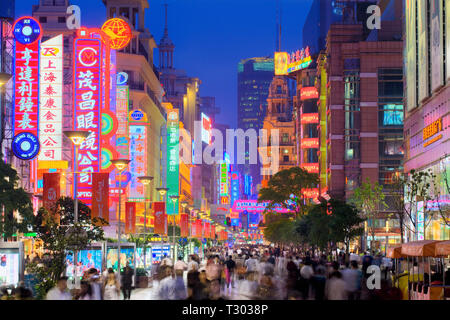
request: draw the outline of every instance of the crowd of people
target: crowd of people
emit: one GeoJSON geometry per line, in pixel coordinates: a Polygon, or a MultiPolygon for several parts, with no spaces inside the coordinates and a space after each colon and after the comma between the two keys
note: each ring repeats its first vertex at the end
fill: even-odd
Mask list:
{"type": "MultiPolygon", "coordinates": [[[[242,246],[233,248],[221,247],[213,247],[205,250],[201,258],[196,254],[190,255],[186,262],[181,256],[175,261],[166,256],[152,270],[153,297],[162,300],[219,300],[223,299],[244,300],[374,300],[402,300],[402,292],[392,284],[390,271],[395,267],[390,259],[380,255],[372,256],[368,253],[364,255],[346,254],[342,251],[327,255],[309,250],[303,251],[298,248],[284,248],[268,246],[242,246]],[[377,265],[382,271],[381,288],[368,288],[367,283],[371,273],[367,271],[370,265],[377,265]]],[[[66,277],[59,278],[55,287],[47,293],[46,300],[106,300],[131,299],[134,271],[128,263],[119,276],[113,269],[104,269],[101,274],[96,268],[90,268],[84,273],[78,289],[73,288],[69,290],[66,277]]],[[[22,283],[11,293],[0,289],[1,298],[14,297],[18,299],[32,299],[32,293],[22,283]]],[[[416,263],[412,268],[418,268],[416,263]]]]}

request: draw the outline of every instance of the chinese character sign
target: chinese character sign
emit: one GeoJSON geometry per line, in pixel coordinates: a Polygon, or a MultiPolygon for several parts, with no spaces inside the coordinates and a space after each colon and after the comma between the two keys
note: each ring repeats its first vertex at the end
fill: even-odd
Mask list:
{"type": "Polygon", "coordinates": [[[239,172],[236,171],[231,173],[231,205],[233,205],[234,201],[238,200],[240,197],[240,190],[239,180],[240,182],[239,172]]]}
{"type": "MultiPolygon", "coordinates": [[[[93,173],[92,198],[92,203],[91,218],[101,218],[109,222],[109,173],[93,173]]],[[[97,225],[101,225],[101,223],[97,223],[93,222],[97,225]]]]}
{"type": "Polygon", "coordinates": [[[220,164],[220,195],[223,196],[228,196],[228,165],[225,161],[221,161],[220,164]]]}
{"type": "Polygon", "coordinates": [[[128,127],[128,119],[129,97],[129,90],[128,86],[117,85],[116,90],[116,115],[118,122],[118,128],[116,132],[116,150],[122,158],[129,158],[129,150],[128,127]]]}
{"type": "Polygon", "coordinates": [[[82,172],[78,175],[77,184],[77,190],[78,198],[89,205],[91,201],[92,173],[99,172],[100,168],[101,155],[100,140],[101,129],[100,124],[100,101],[102,83],[101,82],[101,49],[102,44],[100,39],[91,39],[75,38],[74,53],[75,64],[74,75],[74,130],[87,131],[91,134],[83,141],[79,149],[77,160],[78,164],[78,172],[82,172]]]}
{"type": "Polygon", "coordinates": [[[52,213],[56,213],[56,204],[60,196],[60,173],[43,173],[43,207],[48,211],[52,213]]]}
{"type": "Polygon", "coordinates": [[[40,53],[39,99],[39,122],[40,134],[39,138],[41,146],[41,151],[37,160],[62,160],[62,105],[63,83],[63,35],[61,34],[42,43],[40,53]]]}
{"type": "Polygon", "coordinates": [[[147,127],[143,125],[130,125],[129,128],[130,146],[129,150],[131,162],[129,164],[129,171],[131,175],[130,185],[129,192],[129,199],[132,199],[134,201],[144,201],[145,197],[145,189],[143,184],[139,183],[138,176],[146,176],[147,152],[147,127]]]}
{"type": "Polygon", "coordinates": [[[167,117],[167,177],[167,188],[169,188],[167,195],[167,213],[174,215],[178,214],[178,201],[174,203],[170,198],[170,196],[178,196],[179,188],[179,115],[177,109],[168,110],[167,117]]]}
{"type": "Polygon", "coordinates": [[[153,203],[154,215],[154,233],[156,234],[163,235],[167,235],[167,216],[165,213],[165,203],[163,202],[155,202],[153,203]]]}

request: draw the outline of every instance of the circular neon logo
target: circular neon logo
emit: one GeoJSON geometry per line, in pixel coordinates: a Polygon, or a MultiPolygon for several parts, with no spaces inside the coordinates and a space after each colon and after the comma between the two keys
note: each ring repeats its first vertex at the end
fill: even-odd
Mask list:
{"type": "Polygon", "coordinates": [[[22,44],[31,44],[36,41],[40,40],[42,33],[42,29],[40,24],[35,18],[31,17],[22,17],[17,20],[14,24],[13,29],[13,33],[16,40],[22,44]]]}
{"type": "Polygon", "coordinates": [[[40,146],[38,138],[34,134],[27,132],[23,132],[18,134],[13,138],[12,145],[13,152],[16,157],[23,160],[30,160],[35,158],[38,154],[40,150],[40,146]]]}
{"type": "Polygon", "coordinates": [[[139,110],[134,110],[131,114],[131,118],[136,121],[140,121],[144,116],[143,112],[139,110]]]}

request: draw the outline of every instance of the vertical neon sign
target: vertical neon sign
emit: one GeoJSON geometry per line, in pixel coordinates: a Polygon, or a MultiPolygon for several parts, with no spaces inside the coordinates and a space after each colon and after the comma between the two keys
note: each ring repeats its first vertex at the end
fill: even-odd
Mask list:
{"type": "Polygon", "coordinates": [[[39,154],[40,146],[38,139],[39,114],[38,99],[39,90],[38,86],[39,76],[39,52],[41,33],[42,28],[37,20],[31,17],[23,17],[14,22],[13,31],[15,39],[15,86],[14,130],[14,137],[12,143],[12,148],[16,157],[23,160],[30,160],[35,158],[39,154]]]}
{"type": "Polygon", "coordinates": [[[146,175],[147,159],[147,116],[143,111],[138,109],[130,112],[129,119],[130,123],[129,130],[129,152],[131,163],[130,161],[129,167],[130,175],[129,200],[134,201],[143,202],[145,199],[145,189],[143,185],[138,182],[138,177],[141,176],[146,175]]]}
{"type": "Polygon", "coordinates": [[[74,130],[88,131],[90,134],[80,146],[78,154],[78,170],[80,173],[76,182],[78,199],[90,205],[91,200],[92,172],[99,172],[101,156],[100,139],[101,132],[100,121],[100,107],[102,82],[101,78],[102,54],[102,43],[100,39],[96,39],[85,37],[86,31],[81,29],[80,36],[75,39],[74,50],[74,57],[75,61],[74,68],[74,130]]]}
{"type": "Polygon", "coordinates": [[[62,105],[63,83],[63,35],[61,34],[42,43],[41,46],[40,57],[41,61],[40,66],[40,76],[39,83],[40,89],[39,93],[40,107],[40,114],[39,119],[41,151],[37,160],[62,160],[62,105]]]}
{"type": "Polygon", "coordinates": [[[178,214],[178,201],[174,204],[170,198],[170,196],[178,196],[179,190],[179,114],[178,109],[170,109],[167,114],[167,162],[167,188],[169,188],[167,195],[167,213],[170,215],[174,215],[178,214]]]}

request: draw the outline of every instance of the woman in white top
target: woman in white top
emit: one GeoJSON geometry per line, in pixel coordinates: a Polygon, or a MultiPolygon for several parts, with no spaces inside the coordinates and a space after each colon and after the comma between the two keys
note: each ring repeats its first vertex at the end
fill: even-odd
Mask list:
{"type": "Polygon", "coordinates": [[[108,276],[103,289],[104,289],[104,293],[103,294],[104,300],[119,300],[120,294],[120,287],[114,272],[112,268],[109,268],[108,272],[108,276]]]}

